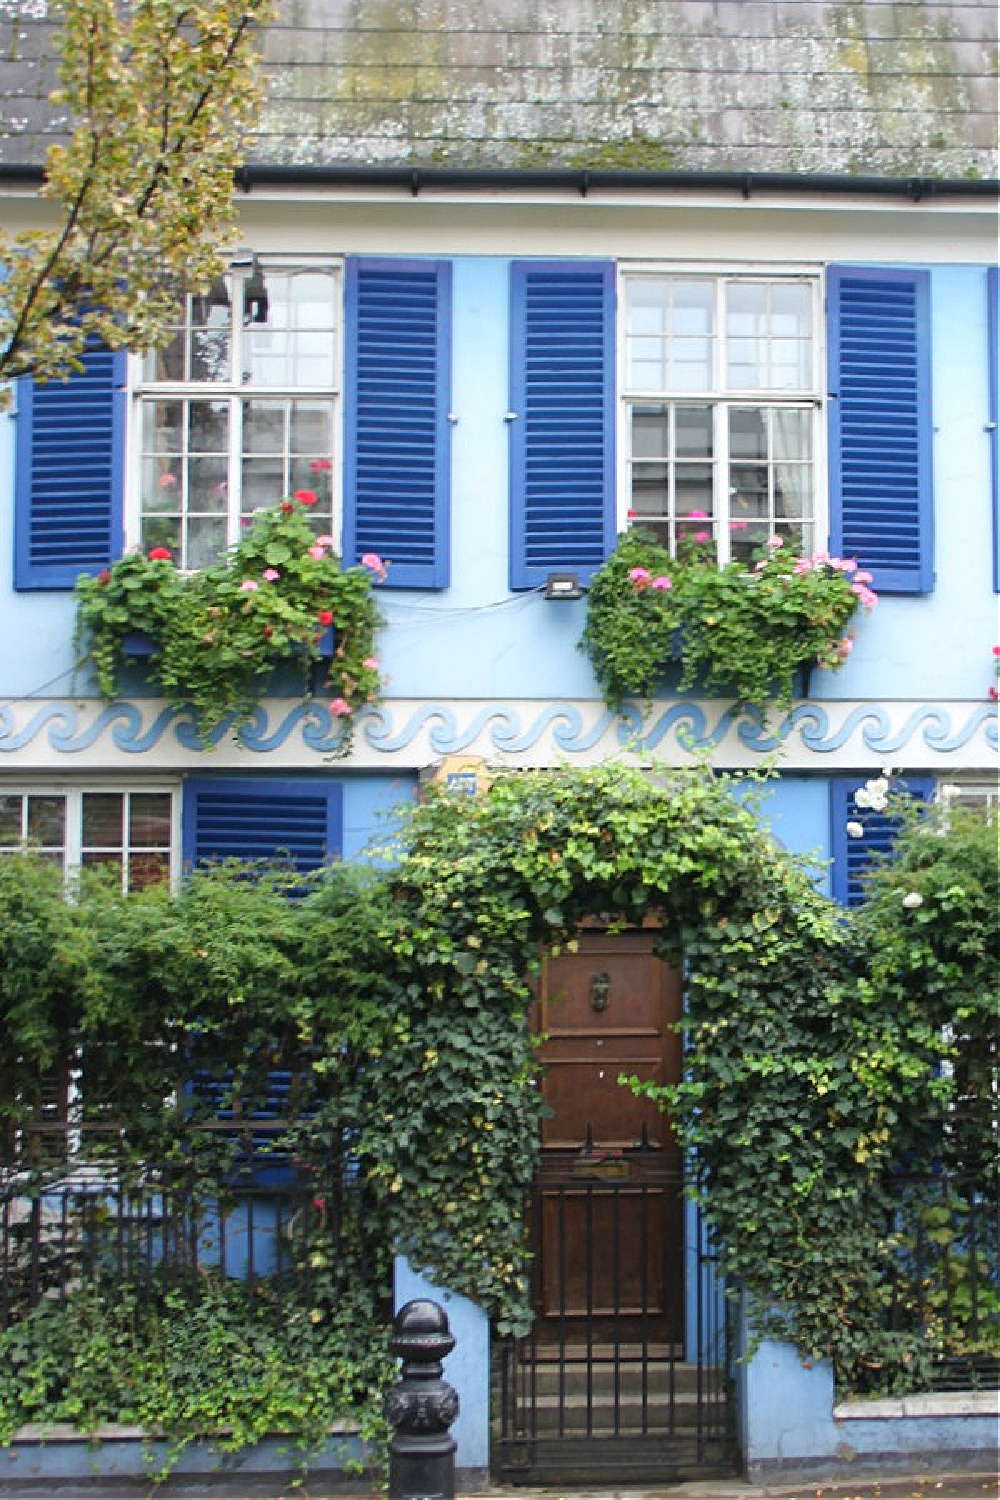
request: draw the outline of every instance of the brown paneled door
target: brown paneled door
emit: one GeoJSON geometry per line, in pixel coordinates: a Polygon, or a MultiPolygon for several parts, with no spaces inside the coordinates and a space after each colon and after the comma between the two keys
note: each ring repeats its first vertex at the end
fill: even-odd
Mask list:
{"type": "Polygon", "coordinates": [[[615,1320],[620,1329],[653,1323],[660,1338],[682,1337],[683,1285],[683,1213],[681,1153],[667,1117],[617,1081],[622,1074],[663,1083],[680,1079],[682,1041],[673,1024],[681,1017],[681,976],[654,955],[655,929],[611,933],[590,928],[580,931],[578,951],[545,960],[539,990],[538,1021],[546,1070],[544,1088],[551,1116],[543,1122],[541,1164],[536,1205],[538,1313],[570,1331],[585,1320],[615,1320]]]}

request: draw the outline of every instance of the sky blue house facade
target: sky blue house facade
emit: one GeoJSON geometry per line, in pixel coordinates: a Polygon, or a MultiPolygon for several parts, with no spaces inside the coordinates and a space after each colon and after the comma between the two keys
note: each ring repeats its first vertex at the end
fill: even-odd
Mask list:
{"type": "MultiPolygon", "coordinates": [[[[173,346],[160,357],[95,354],[67,385],[20,385],[0,425],[0,844],[30,837],[71,865],[117,856],[128,876],[156,864],[175,876],[202,856],[292,851],[302,864],[358,856],[427,777],[463,765],[521,770],[619,759],[680,764],[705,753],[720,770],[776,768],[764,809],[778,839],[825,862],[817,878],[841,900],[854,899],[858,868],[885,828],[851,842],[844,833],[857,785],[891,765],[919,794],[995,798],[997,590],[1000,585],[995,161],[989,138],[988,6],[859,6],[853,32],[832,7],[677,6],[541,6],[494,4],[402,20],[379,5],[288,6],[266,43],[272,96],[241,183],[240,241],[257,260],[233,254],[223,301],[189,305],[173,346]],[[243,516],[306,483],[314,489],[347,561],[375,551],[391,564],[381,592],[384,700],[361,715],[350,754],[337,758],[338,722],[322,698],[271,697],[239,737],[223,731],[209,748],[137,678],[118,702],[103,702],[74,642],[73,580],[136,547],[167,544],[193,568],[236,541],[243,516]],[[580,646],[588,580],[638,513],[674,537],[694,510],[706,513],[722,561],[735,541],[785,534],[868,568],[880,602],[852,622],[853,650],[838,672],[817,670],[789,709],[762,715],[692,691],[608,711],[580,646]],[[248,308],[247,279],[260,266],[268,293],[264,319],[248,308]],[[578,581],[580,597],[552,597],[551,574],[578,581]]],[[[32,222],[42,131],[7,136],[0,159],[0,191],[11,226],[32,222]]],[[[840,1441],[827,1408],[822,1438],[743,1437],[758,1459],[821,1458],[840,1441]]],[[[7,23],[28,73],[45,51],[29,19],[7,23]]],[[[483,1463],[481,1423],[469,1462],[483,1463]]]]}

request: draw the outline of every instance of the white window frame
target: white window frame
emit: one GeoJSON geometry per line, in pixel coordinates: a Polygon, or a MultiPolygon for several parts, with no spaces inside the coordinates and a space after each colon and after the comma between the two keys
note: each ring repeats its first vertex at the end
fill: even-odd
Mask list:
{"type": "Polygon", "coordinates": [[[618,269],[616,359],[617,393],[617,486],[616,522],[619,533],[643,524],[641,518],[631,519],[631,414],[633,406],[710,406],[713,410],[716,441],[710,462],[713,472],[713,493],[716,503],[712,522],[720,567],[731,561],[728,498],[722,476],[729,461],[727,424],[717,414],[725,408],[786,407],[811,411],[811,440],[813,479],[811,524],[814,550],[828,547],[829,523],[826,426],[826,375],[825,288],[822,265],[810,263],[744,263],[634,260],[619,263],[618,269]],[[627,338],[629,284],[641,281],[667,278],[712,281],[716,289],[717,328],[714,343],[715,368],[711,390],[659,393],[633,390],[628,383],[627,338]],[[719,334],[719,311],[724,312],[723,282],[795,283],[808,285],[811,295],[811,389],[804,393],[726,389],[721,365],[723,341],[719,334]]]}
{"type": "MultiPolygon", "coordinates": [[[[148,379],[145,372],[146,355],[131,355],[129,361],[129,419],[124,516],[126,551],[142,546],[143,406],[153,400],[228,400],[232,414],[228,439],[228,496],[226,550],[233,548],[241,537],[240,508],[232,499],[240,493],[239,469],[242,456],[241,423],[236,417],[246,399],[328,401],[331,405],[330,533],[341,540],[343,519],[342,486],[343,471],[345,374],[344,363],[345,306],[343,256],[292,255],[261,252],[258,259],[266,281],[267,275],[309,271],[327,272],[333,277],[334,343],[332,354],[333,385],[329,387],[243,384],[239,377],[243,320],[232,317],[231,378],[223,382],[148,379]]],[[[226,273],[243,284],[248,274],[246,266],[226,273]]],[[[231,281],[229,290],[234,306],[237,298],[231,281]]],[[[273,503],[284,497],[275,493],[273,503]]],[[[327,530],[325,517],[320,530],[327,530]]]]}
{"type": "MultiPolygon", "coordinates": [[[[12,779],[0,781],[0,794],[41,797],[61,797],[66,801],[62,866],[64,879],[70,885],[83,868],[82,814],[84,794],[99,793],[126,796],[133,793],[150,793],[170,796],[170,845],[168,853],[168,882],[172,890],[177,890],[182,872],[180,782],[176,780],[130,779],[124,786],[121,779],[95,777],[77,780],[12,779]]],[[[31,853],[32,845],[5,845],[0,853],[0,859],[20,848],[31,853]]],[[[128,867],[123,863],[122,872],[123,887],[128,867]]]]}

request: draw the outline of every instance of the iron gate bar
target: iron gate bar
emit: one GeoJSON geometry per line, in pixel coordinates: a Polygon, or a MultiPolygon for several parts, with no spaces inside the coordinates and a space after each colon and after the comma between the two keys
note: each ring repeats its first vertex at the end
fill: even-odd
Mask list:
{"type": "Polygon", "coordinates": [[[497,1452],[499,1476],[513,1483],[626,1478],[639,1481],[733,1474],[736,1456],[728,1306],[700,1215],[691,1207],[695,1252],[682,1244],[685,1203],[681,1173],[664,1168],[640,1147],[627,1152],[613,1179],[581,1171],[580,1158],[543,1162],[533,1187],[530,1223],[535,1320],[529,1334],[502,1345],[499,1390],[501,1408],[497,1452]],[[683,1267],[689,1257],[696,1285],[689,1287],[690,1310],[683,1297],[683,1267]],[[670,1235],[680,1248],[675,1275],[670,1275],[670,1235]],[[570,1250],[579,1252],[572,1289],[570,1250]],[[572,1242],[573,1231],[585,1238],[585,1245],[572,1242]],[[662,1243],[654,1265],[657,1235],[662,1243]]]}

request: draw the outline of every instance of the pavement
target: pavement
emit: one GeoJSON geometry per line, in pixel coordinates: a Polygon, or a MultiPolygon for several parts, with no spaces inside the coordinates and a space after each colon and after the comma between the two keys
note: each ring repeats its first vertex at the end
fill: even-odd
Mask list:
{"type": "MultiPolygon", "coordinates": [[[[484,1500],[1000,1500],[1000,1479],[995,1471],[975,1473],[929,1473],[910,1475],[865,1476],[854,1479],[812,1479],[795,1482],[752,1482],[742,1479],[688,1481],[660,1487],[591,1488],[558,1486],[529,1488],[496,1486],[481,1490],[459,1489],[458,1500],[484,1500]]],[[[238,1490],[227,1487],[196,1489],[169,1483],[148,1492],[151,1500],[330,1500],[386,1500],[385,1490],[347,1490],[306,1484],[279,1490],[271,1487],[238,1490]]],[[[102,1492],[86,1491],[90,1500],[121,1500],[123,1490],[102,1492]]],[[[35,1490],[32,1500],[56,1500],[35,1490]]],[[[60,1497],[83,1492],[58,1491],[60,1497]]]]}

